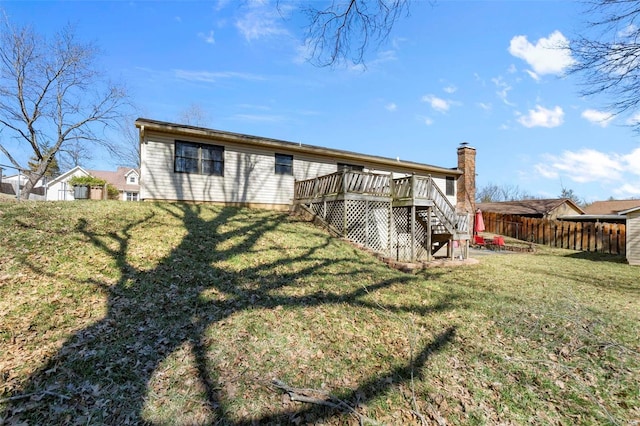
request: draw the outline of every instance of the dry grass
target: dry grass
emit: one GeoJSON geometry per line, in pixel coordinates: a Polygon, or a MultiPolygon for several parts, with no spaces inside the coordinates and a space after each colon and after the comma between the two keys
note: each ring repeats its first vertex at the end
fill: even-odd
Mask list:
{"type": "Polygon", "coordinates": [[[632,424],[640,419],[640,278],[640,271],[615,258],[540,248],[536,254],[484,256],[480,265],[454,269],[440,268],[413,275],[403,274],[311,226],[274,212],[192,205],[103,202],[68,203],[0,203],[0,423],[57,424],[193,424],[308,423],[341,424],[371,419],[388,424],[435,422],[451,424],[632,424]],[[348,403],[361,416],[320,405],[295,402],[270,384],[274,377],[294,387],[322,390],[348,403]]]}

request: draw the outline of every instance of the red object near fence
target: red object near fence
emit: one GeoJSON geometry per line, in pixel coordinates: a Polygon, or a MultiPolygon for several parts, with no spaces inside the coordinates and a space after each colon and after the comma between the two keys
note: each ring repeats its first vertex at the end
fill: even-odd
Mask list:
{"type": "Polygon", "coordinates": [[[477,234],[481,232],[485,231],[485,227],[482,213],[483,212],[479,209],[478,208],[475,214],[474,229],[474,234],[477,234]]]}

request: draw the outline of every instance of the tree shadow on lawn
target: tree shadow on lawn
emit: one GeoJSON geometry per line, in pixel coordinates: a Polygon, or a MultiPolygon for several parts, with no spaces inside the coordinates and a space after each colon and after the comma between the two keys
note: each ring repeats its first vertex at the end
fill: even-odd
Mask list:
{"type": "MultiPolygon", "coordinates": [[[[287,220],[285,215],[257,214],[250,219],[237,208],[222,208],[210,221],[202,218],[202,205],[159,205],[183,223],[187,233],[178,245],[150,271],[135,267],[129,259],[131,235],[153,215],[107,235],[97,235],[85,219],[79,220],[75,229],[114,260],[120,273],[119,282],[112,284],[93,280],[108,296],[107,314],[103,319],[79,331],[65,342],[62,348],[31,376],[23,388],[9,396],[4,412],[0,414],[9,423],[25,418],[39,423],[76,424],[154,424],[142,417],[152,375],[169,356],[185,346],[190,349],[209,415],[206,423],[225,424],[286,423],[295,418],[316,421],[342,415],[329,407],[304,405],[293,410],[278,411],[275,407],[259,418],[240,418],[229,410],[230,399],[219,384],[220,367],[212,367],[207,348],[215,343],[207,340],[206,329],[246,310],[344,305],[378,311],[407,312],[423,315],[450,309],[452,301],[445,297],[434,305],[385,306],[368,300],[366,296],[394,285],[416,283],[413,276],[396,276],[348,292],[336,293],[319,290],[300,295],[283,294],[283,290],[299,285],[297,281],[313,274],[323,275],[330,265],[334,270],[343,259],[320,256],[332,243],[332,237],[323,236],[322,244],[295,248],[290,255],[285,247],[277,260],[257,263],[253,266],[242,266],[236,271],[225,270],[215,264],[257,250],[257,241],[267,233],[281,227],[287,220]],[[240,225],[227,226],[232,222],[245,221],[240,225]],[[213,299],[204,295],[212,292],[217,296],[213,299]]],[[[445,330],[404,365],[368,379],[351,392],[337,396],[346,401],[353,402],[365,394],[369,400],[391,391],[392,384],[381,379],[391,376],[396,384],[409,381],[433,353],[441,350],[455,336],[455,328],[445,330]]]]}
{"type": "Polygon", "coordinates": [[[588,260],[596,262],[607,262],[625,264],[627,263],[626,257],[623,255],[618,255],[600,252],[595,252],[582,251],[574,253],[564,256],[570,258],[588,260]]]}

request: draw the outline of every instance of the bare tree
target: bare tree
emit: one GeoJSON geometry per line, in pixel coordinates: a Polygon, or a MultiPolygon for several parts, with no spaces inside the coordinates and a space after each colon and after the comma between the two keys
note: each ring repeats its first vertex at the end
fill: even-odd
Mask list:
{"type": "MultiPolygon", "coordinates": [[[[582,94],[587,96],[594,95],[604,95],[609,97],[608,107],[615,114],[637,112],[640,102],[640,28],[637,24],[640,17],[640,3],[636,0],[594,0],[589,2],[591,6],[588,12],[594,19],[588,23],[589,36],[579,36],[572,40],[569,48],[576,62],[571,71],[575,74],[581,74],[584,82],[582,94]]],[[[640,120],[634,120],[634,129],[640,131],[640,120]]]]}
{"type": "Polygon", "coordinates": [[[586,202],[582,199],[575,193],[573,189],[565,188],[567,187],[562,186],[560,196],[560,198],[566,198],[570,200],[579,206],[585,206],[586,202]]]}
{"type": "Polygon", "coordinates": [[[77,166],[84,166],[92,157],[92,150],[83,141],[77,140],[70,140],[60,148],[58,158],[63,170],[71,169],[77,166]]]}
{"type": "Polygon", "coordinates": [[[139,169],[141,157],[140,154],[140,135],[138,129],[134,126],[135,117],[131,115],[127,115],[119,123],[117,151],[115,156],[119,165],[139,169]]]}
{"type": "Polygon", "coordinates": [[[204,127],[210,126],[210,122],[211,120],[209,114],[205,111],[201,105],[196,103],[191,103],[189,107],[184,110],[180,113],[178,117],[178,121],[182,124],[193,126],[204,127]]]}
{"type": "Polygon", "coordinates": [[[409,12],[409,0],[333,0],[330,6],[324,9],[317,9],[311,6],[303,11],[309,16],[307,46],[310,52],[310,61],[319,66],[329,66],[348,61],[358,64],[362,64],[366,53],[371,43],[380,43],[386,39],[395,24],[402,15],[409,12]]]}
{"type": "Polygon", "coordinates": [[[45,173],[58,152],[73,142],[84,144],[98,143],[109,149],[113,148],[104,135],[104,129],[116,123],[127,100],[126,93],[122,88],[108,82],[94,65],[98,51],[94,45],[81,43],[76,40],[73,27],[66,26],[50,40],[38,35],[31,27],[13,27],[5,15],[0,25],[2,33],[0,37],[0,123],[17,141],[19,148],[12,153],[5,142],[0,143],[0,150],[15,167],[23,169],[17,157],[17,152],[23,151],[24,144],[32,151],[35,165],[23,190],[22,197],[27,198],[32,189],[45,173]]]}
{"type": "Polygon", "coordinates": [[[532,199],[538,198],[521,189],[517,186],[511,185],[500,185],[493,183],[490,183],[478,189],[476,193],[476,202],[483,203],[490,202],[513,201],[532,199]]]}

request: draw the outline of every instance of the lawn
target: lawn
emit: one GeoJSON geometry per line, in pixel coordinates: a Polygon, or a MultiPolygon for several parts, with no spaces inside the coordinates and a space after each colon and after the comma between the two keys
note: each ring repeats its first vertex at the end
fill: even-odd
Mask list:
{"type": "Polygon", "coordinates": [[[412,275],[390,269],[375,258],[309,224],[275,212],[201,205],[101,202],[37,203],[0,201],[0,424],[118,424],[181,425],[302,424],[610,424],[629,425],[640,421],[640,270],[615,257],[538,247],[536,253],[483,256],[479,265],[434,268],[412,275]]]}

